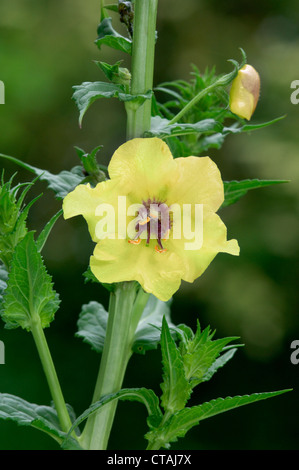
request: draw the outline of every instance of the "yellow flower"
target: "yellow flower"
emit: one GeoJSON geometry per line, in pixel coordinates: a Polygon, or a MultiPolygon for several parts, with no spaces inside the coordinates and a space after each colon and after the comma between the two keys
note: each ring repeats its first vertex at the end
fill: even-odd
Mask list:
{"type": "Polygon", "coordinates": [[[63,206],[65,219],[82,214],[87,222],[92,239],[96,244],[93,254],[90,259],[90,266],[93,273],[100,282],[111,283],[135,280],[139,282],[145,291],[153,294],[158,298],[166,302],[179,288],[182,280],[192,282],[201,275],[219,252],[224,252],[236,255],[240,254],[237,240],[228,241],[226,228],[216,212],[224,200],[224,190],[219,170],[209,157],[191,157],[174,159],[166,143],[157,138],[136,138],[125,143],[116,150],[112,157],[108,168],[110,179],[100,183],[94,189],[88,185],[80,185],[64,199],[63,206]]]}
{"type": "Polygon", "coordinates": [[[260,78],[258,73],[251,65],[245,64],[238,72],[237,77],[233,80],[230,92],[230,100],[229,105],[232,112],[242,118],[250,119],[256,108],[257,103],[259,98],[260,88],[260,78]]]}

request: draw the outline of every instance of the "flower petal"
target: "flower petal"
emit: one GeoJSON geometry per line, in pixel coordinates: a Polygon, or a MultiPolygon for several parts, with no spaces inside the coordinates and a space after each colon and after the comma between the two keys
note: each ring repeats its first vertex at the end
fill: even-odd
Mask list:
{"type": "Polygon", "coordinates": [[[192,156],[188,157],[174,159],[179,177],[175,184],[170,188],[167,200],[169,204],[177,203],[182,204],[207,204],[214,212],[220,207],[224,199],[224,190],[220,172],[216,164],[208,157],[196,157],[192,156]]]}
{"type": "Polygon", "coordinates": [[[193,282],[196,278],[200,277],[207,268],[216,255],[221,252],[231,254],[237,256],[240,250],[236,239],[227,240],[227,228],[218,215],[204,208],[203,225],[203,232],[202,245],[200,249],[193,250],[187,249],[185,244],[191,241],[184,238],[178,239],[172,239],[171,237],[166,245],[170,251],[174,251],[179,257],[185,261],[185,272],[182,279],[189,282],[193,282]]]}
{"type": "Polygon", "coordinates": [[[95,188],[91,188],[89,184],[85,185],[82,184],[78,186],[63,199],[63,206],[64,218],[67,219],[81,214],[87,222],[89,231],[93,241],[97,242],[99,240],[95,233],[95,229],[100,217],[96,217],[96,210],[99,205],[106,202],[113,205],[117,205],[117,192],[116,183],[112,181],[106,181],[98,184],[95,188]]]}
{"type": "Polygon", "coordinates": [[[96,246],[93,255],[90,260],[90,266],[93,273],[101,283],[110,283],[136,280],[141,284],[145,291],[151,293],[161,300],[168,301],[179,288],[184,270],[184,265],[182,260],[173,252],[157,253],[154,248],[154,241],[151,241],[148,247],[144,245],[144,241],[139,245],[132,245],[126,240],[118,240],[106,239],[100,241],[96,246]]]}
{"type": "Polygon", "coordinates": [[[108,168],[110,179],[121,178],[136,196],[140,202],[155,197],[160,200],[164,199],[168,188],[173,182],[176,167],[172,155],[168,146],[161,139],[155,138],[137,138],[126,142],[117,149],[112,157],[108,168]]]}

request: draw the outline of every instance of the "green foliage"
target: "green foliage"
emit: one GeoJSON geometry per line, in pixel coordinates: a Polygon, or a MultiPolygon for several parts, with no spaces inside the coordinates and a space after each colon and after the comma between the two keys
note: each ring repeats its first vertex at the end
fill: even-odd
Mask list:
{"type": "Polygon", "coordinates": [[[125,86],[120,84],[99,81],[97,82],[85,82],[80,85],[73,87],[74,91],[73,98],[80,112],[79,121],[81,127],[83,118],[87,110],[93,102],[101,98],[117,98],[123,102],[132,102],[134,106],[138,107],[147,99],[151,99],[151,90],[144,94],[133,95],[126,93],[125,86]]]}
{"type": "MultiPolygon", "coordinates": [[[[57,414],[54,408],[49,406],[42,406],[28,402],[19,397],[1,392],[0,397],[0,419],[13,421],[22,426],[30,426],[46,433],[59,443],[62,443],[66,434],[61,431],[57,414]]],[[[72,409],[68,407],[71,415],[73,413],[72,409]]]]}
{"type": "Polygon", "coordinates": [[[185,408],[174,415],[158,428],[147,433],[146,436],[149,442],[149,449],[159,449],[160,447],[164,447],[168,448],[170,443],[177,441],[178,438],[182,438],[191,428],[199,424],[203,420],[224,412],[232,410],[248,404],[255,403],[262,400],[274,397],[289,391],[288,389],[275,392],[256,393],[249,395],[221,398],[220,398],[189,408],[185,408]]]}
{"type": "MultiPolygon", "coordinates": [[[[237,348],[227,344],[237,338],[233,337],[214,340],[209,327],[201,331],[199,323],[195,333],[185,324],[174,327],[178,347],[164,316],[162,323],[162,329],[160,338],[162,358],[163,373],[162,394],[160,400],[153,391],[145,388],[123,389],[117,392],[106,395],[86,409],[74,422],[65,440],[62,444],[62,448],[68,448],[69,444],[68,438],[71,434],[80,424],[105,405],[115,400],[127,400],[140,402],[146,406],[148,414],[147,422],[149,429],[145,436],[148,441],[148,449],[169,448],[171,443],[184,436],[193,427],[203,420],[224,412],[232,410],[239,407],[283,394],[290,390],[284,390],[272,392],[256,393],[249,395],[219,398],[191,407],[186,407],[193,387],[200,383],[211,379],[215,372],[232,358],[237,348]],[[164,410],[164,414],[160,407],[160,403],[164,410]]],[[[88,314],[89,320],[85,318],[82,325],[87,321],[88,331],[85,337],[89,339],[90,343],[95,343],[95,337],[89,338],[94,333],[99,339],[99,329],[97,324],[92,322],[97,313],[98,306],[95,302],[89,304],[85,310],[85,315],[88,314]],[[92,324],[94,324],[94,329],[92,332],[92,324]]],[[[107,313],[103,313],[102,337],[104,337],[105,323],[107,319],[107,313]]]]}
{"type": "Polygon", "coordinates": [[[260,129],[273,124],[284,117],[280,117],[268,122],[257,124],[247,124],[245,120],[240,118],[231,112],[229,108],[229,96],[225,86],[229,85],[244,62],[239,65],[236,61],[230,60],[234,65],[234,71],[228,74],[217,76],[214,69],[207,69],[201,74],[197,67],[193,65],[192,77],[191,81],[179,80],[163,83],[155,88],[155,96],[152,101],[152,121],[151,130],[146,134],[156,136],[165,139],[175,157],[186,157],[192,155],[200,155],[212,148],[220,149],[228,135],[260,129]],[[157,96],[161,96],[161,102],[158,101],[157,96]],[[176,116],[180,116],[179,123],[176,116]],[[210,126],[205,127],[210,121],[210,126]],[[185,108],[186,112],[182,113],[185,108]]]}
{"type": "Polygon", "coordinates": [[[4,183],[3,174],[0,189],[0,259],[6,268],[9,269],[14,251],[17,244],[27,233],[26,221],[28,214],[30,208],[38,198],[38,197],[31,201],[27,206],[23,207],[25,197],[33,183],[19,184],[12,188],[12,183],[13,177],[6,183],[4,183]],[[17,195],[21,188],[24,188],[18,199],[17,195]]]}
{"type": "Polygon", "coordinates": [[[251,180],[247,180],[237,181],[228,181],[224,182],[224,191],[225,199],[221,207],[223,208],[235,203],[242,197],[247,194],[248,191],[254,189],[289,182],[284,180],[261,180],[255,179],[251,180]]]}
{"type": "Polygon", "coordinates": [[[166,119],[159,116],[153,116],[152,121],[151,130],[146,133],[146,136],[153,137],[158,137],[162,139],[169,137],[174,137],[187,135],[202,134],[206,134],[220,131],[222,128],[221,124],[213,119],[208,118],[194,123],[176,123],[172,124],[166,119]]]}
{"type": "Polygon", "coordinates": [[[163,302],[152,295],[150,295],[136,330],[132,347],[133,352],[141,354],[145,354],[146,351],[156,349],[160,342],[162,323],[163,317],[165,317],[170,327],[176,330],[175,325],[171,322],[170,313],[170,302],[163,302]]]}
{"type": "Polygon", "coordinates": [[[211,333],[209,327],[202,331],[198,322],[195,334],[185,325],[178,325],[181,332],[178,348],[170,334],[166,320],[164,319],[161,336],[161,346],[163,370],[163,378],[161,403],[165,411],[163,418],[158,427],[151,429],[145,436],[149,442],[148,449],[158,449],[162,447],[168,448],[170,443],[175,441],[180,437],[185,436],[186,432],[202,420],[232,409],[278,395],[287,391],[270,392],[234,397],[220,398],[189,408],[185,406],[190,397],[191,389],[203,381],[210,380],[214,373],[232,357],[236,349],[231,349],[227,352],[229,342],[235,339],[234,337],[213,340],[214,333],[211,333]]]}
{"type": "Polygon", "coordinates": [[[40,169],[38,168],[23,162],[17,158],[2,154],[0,154],[0,158],[1,157],[8,160],[16,164],[30,172],[38,176],[39,180],[47,183],[48,188],[52,190],[55,194],[57,199],[62,199],[79,184],[85,181],[85,177],[84,170],[83,166],[79,165],[75,166],[70,170],[64,170],[57,174],[53,174],[46,170],[40,169]]]}
{"type": "Polygon", "coordinates": [[[163,319],[161,338],[162,364],[163,364],[163,381],[161,385],[162,392],[161,403],[165,411],[172,414],[178,411],[184,407],[190,395],[190,387],[184,371],[184,364],[182,356],[173,339],[170,333],[169,328],[165,319],[163,319]]]}
{"type": "Polygon", "coordinates": [[[90,153],[86,152],[78,147],[74,147],[86,173],[85,181],[90,183],[94,186],[99,182],[106,180],[106,174],[107,168],[104,166],[99,164],[96,157],[100,149],[102,149],[101,145],[93,149],[90,153]]]}
{"type": "Polygon", "coordinates": [[[90,345],[93,350],[99,353],[101,353],[103,349],[106,332],[108,316],[108,313],[103,306],[99,303],[95,301],[92,301],[87,304],[82,306],[82,309],[77,323],[78,329],[75,336],[82,338],[84,342],[90,345]]]}
{"type": "Polygon", "coordinates": [[[187,380],[192,388],[202,382],[206,380],[206,375],[213,364],[220,354],[229,343],[238,337],[231,337],[215,340],[212,339],[216,332],[211,332],[209,327],[202,331],[198,321],[196,333],[187,338],[186,335],[182,335],[182,340],[180,344],[180,350],[183,362],[185,374],[187,380]]]}
{"type": "Polygon", "coordinates": [[[34,240],[33,232],[28,232],[24,238],[19,242],[15,249],[7,282],[7,286],[4,296],[2,316],[7,328],[15,328],[19,326],[30,331],[33,322],[40,322],[43,328],[47,327],[54,318],[54,316],[59,306],[58,296],[54,290],[50,275],[46,271],[43,260],[34,240]]]}
{"type": "Polygon", "coordinates": [[[61,208],[49,221],[48,221],[44,228],[41,232],[36,241],[36,245],[38,252],[41,252],[57,220],[59,219],[63,212],[61,208]]]}
{"type": "Polygon", "coordinates": [[[127,54],[131,54],[132,50],[132,43],[131,39],[125,37],[116,32],[112,25],[112,18],[104,18],[101,22],[98,27],[97,34],[98,32],[98,37],[95,42],[99,49],[104,45],[108,46],[114,49],[116,49],[127,54]]]}
{"type": "MultiPolygon", "coordinates": [[[[161,301],[153,296],[150,296],[147,303],[135,332],[134,338],[131,346],[134,353],[143,354],[147,351],[152,349],[156,349],[160,341],[161,328],[162,324],[162,320],[165,315],[168,320],[170,325],[175,328],[170,319],[170,309],[169,304],[161,301]]],[[[87,304],[83,305],[77,325],[78,329],[76,336],[82,338],[83,341],[90,345],[92,349],[98,353],[102,353],[106,334],[108,313],[100,303],[92,301],[87,304]]]]}
{"type": "Polygon", "coordinates": [[[131,74],[127,68],[120,67],[120,65],[122,61],[119,61],[115,64],[111,65],[104,62],[99,61],[95,61],[96,65],[102,70],[105,75],[112,83],[121,84],[127,86],[131,85],[130,84],[131,78],[131,74]]]}
{"type": "MultiPolygon", "coordinates": [[[[29,402],[19,397],[10,394],[2,393],[0,395],[0,419],[13,421],[21,426],[29,426],[45,433],[61,445],[66,441],[66,435],[67,437],[67,443],[65,444],[65,448],[70,450],[81,449],[77,441],[72,437],[65,434],[61,429],[55,408],[51,406],[39,405],[29,402]]],[[[74,422],[75,419],[75,415],[71,406],[67,404],[68,412],[74,422]]]]}
{"type": "Polygon", "coordinates": [[[103,397],[98,401],[93,404],[80,415],[74,422],[68,434],[68,436],[85,420],[94,413],[98,411],[102,407],[110,402],[118,399],[125,401],[136,401],[141,403],[145,405],[149,416],[148,421],[147,421],[150,428],[153,428],[154,426],[158,426],[162,418],[162,414],[159,405],[159,400],[155,393],[152,390],[144,388],[134,388],[132,389],[123,389],[115,393],[112,393],[103,397]]]}

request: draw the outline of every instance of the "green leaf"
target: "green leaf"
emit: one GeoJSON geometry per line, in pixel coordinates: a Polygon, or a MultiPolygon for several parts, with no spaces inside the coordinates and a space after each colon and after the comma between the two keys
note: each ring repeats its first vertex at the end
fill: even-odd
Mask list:
{"type": "Polygon", "coordinates": [[[12,187],[13,175],[9,181],[4,183],[3,175],[0,187],[0,259],[4,264],[8,271],[9,270],[15,247],[22,238],[26,235],[27,231],[26,220],[31,206],[39,199],[40,195],[34,199],[26,206],[24,206],[24,199],[34,182],[30,183],[25,183],[12,187]],[[22,193],[18,195],[20,189],[22,189],[22,193]]]}
{"type": "Polygon", "coordinates": [[[117,399],[122,400],[137,401],[145,405],[149,416],[148,420],[148,424],[150,428],[157,427],[160,423],[162,419],[162,414],[161,410],[159,406],[159,400],[155,393],[152,390],[144,388],[131,388],[133,389],[126,388],[128,389],[123,389],[115,393],[109,394],[104,396],[98,401],[93,404],[80,415],[74,422],[68,434],[69,437],[73,431],[85,420],[91,415],[99,410],[101,407],[110,402],[117,399]]]}
{"type": "Polygon", "coordinates": [[[87,110],[93,102],[101,98],[117,98],[121,101],[126,102],[132,101],[137,107],[141,105],[145,100],[151,98],[151,91],[144,94],[135,95],[127,94],[123,85],[105,82],[97,81],[99,82],[84,82],[80,85],[72,87],[75,90],[72,97],[75,101],[80,113],[79,118],[79,124],[81,127],[83,118],[87,110]]]}
{"type": "Polygon", "coordinates": [[[79,184],[82,183],[85,177],[82,166],[77,166],[73,167],[70,171],[64,170],[57,174],[53,174],[46,170],[40,169],[24,162],[14,157],[9,156],[4,154],[0,154],[0,157],[4,158],[37,175],[41,181],[46,181],[49,189],[54,191],[57,199],[62,199],[79,184]]]}
{"type": "Polygon", "coordinates": [[[169,124],[169,120],[158,116],[153,116],[151,122],[151,129],[144,136],[151,136],[158,137],[162,139],[168,137],[175,136],[179,136],[191,134],[197,134],[214,132],[218,132],[222,130],[222,125],[218,122],[213,119],[205,119],[192,124],[193,123],[179,123],[169,124]]]}
{"type": "Polygon", "coordinates": [[[108,314],[102,305],[94,301],[92,301],[87,304],[83,305],[77,324],[78,330],[74,336],[82,338],[84,342],[90,345],[92,349],[98,353],[101,353],[103,349],[106,332],[108,318],[108,314]]]}
{"type": "Polygon", "coordinates": [[[184,407],[190,395],[191,390],[188,381],[185,376],[183,359],[181,354],[175,343],[174,339],[172,337],[165,318],[163,318],[162,326],[161,343],[162,360],[163,370],[163,381],[161,385],[162,392],[161,403],[165,411],[174,413],[184,407]]]}
{"type": "Polygon", "coordinates": [[[170,319],[170,303],[163,302],[151,294],[147,303],[140,320],[137,328],[135,334],[132,350],[137,353],[142,354],[149,350],[156,349],[160,341],[163,316],[167,319],[169,326],[175,328],[170,319]]]}
{"type": "Polygon", "coordinates": [[[184,437],[187,432],[193,427],[199,424],[199,422],[203,420],[224,412],[249,404],[280,395],[291,390],[280,390],[282,391],[259,393],[255,393],[251,395],[239,396],[215,399],[197,406],[186,408],[178,412],[174,415],[158,430],[154,430],[148,433],[145,437],[151,442],[155,441],[157,443],[162,447],[168,447],[169,442],[175,442],[180,437],[184,437]]]}
{"type": "Polygon", "coordinates": [[[75,147],[78,156],[81,161],[85,171],[89,176],[86,180],[87,180],[95,186],[99,182],[103,181],[108,178],[106,178],[107,166],[99,164],[96,157],[98,152],[104,146],[100,145],[93,149],[90,153],[86,152],[78,147],[75,147]]]}
{"type": "Polygon", "coordinates": [[[230,337],[214,340],[212,339],[215,333],[210,331],[210,327],[206,327],[202,332],[198,321],[195,335],[191,338],[181,343],[180,345],[185,371],[185,375],[192,388],[203,381],[207,380],[207,376],[206,376],[216,360],[224,349],[229,343],[238,338],[234,337],[230,337]]]}
{"type": "MultiPolygon", "coordinates": [[[[150,296],[139,323],[136,330],[132,345],[132,351],[136,353],[143,354],[148,350],[155,349],[160,341],[163,315],[167,318],[171,327],[176,328],[170,322],[170,310],[169,303],[162,302],[154,296],[150,296]]],[[[96,301],[92,301],[87,304],[83,305],[77,324],[78,330],[74,336],[79,337],[86,343],[90,345],[92,349],[98,353],[102,353],[106,331],[108,314],[104,307],[96,301]]]]}
{"type": "Polygon", "coordinates": [[[22,426],[30,426],[44,432],[60,443],[65,439],[65,433],[61,431],[58,417],[56,411],[53,407],[46,406],[42,406],[28,402],[19,397],[1,392],[0,397],[0,419],[13,421],[22,426]]]}
{"type": "Polygon", "coordinates": [[[36,246],[38,251],[41,252],[50,234],[52,229],[54,226],[56,222],[62,214],[63,213],[62,209],[55,214],[45,226],[44,228],[38,237],[36,241],[36,246]]]}
{"type": "Polygon", "coordinates": [[[237,348],[234,348],[230,349],[225,353],[218,357],[204,374],[201,379],[201,382],[207,381],[211,379],[213,375],[217,372],[219,368],[221,368],[233,357],[237,350],[237,348]]]}
{"type": "Polygon", "coordinates": [[[132,41],[129,39],[124,37],[115,31],[112,25],[112,18],[104,18],[98,27],[98,37],[95,42],[99,49],[101,49],[102,45],[106,45],[112,48],[119,50],[128,54],[131,54],[132,50],[132,41]]]}
{"type": "Polygon", "coordinates": [[[32,322],[39,319],[43,328],[47,327],[54,318],[54,316],[59,306],[59,301],[56,293],[53,289],[53,285],[50,277],[46,270],[41,256],[34,241],[33,232],[29,232],[18,244],[15,250],[4,296],[2,318],[6,323],[6,328],[15,328],[19,326],[30,331],[32,322]]]}
{"type": "Polygon", "coordinates": [[[273,120],[262,123],[254,124],[245,124],[241,126],[237,125],[236,123],[229,127],[224,127],[223,130],[223,134],[228,134],[232,133],[234,134],[242,132],[250,132],[256,130],[258,130],[276,123],[285,118],[285,116],[280,116],[280,117],[273,119],[273,120]]]}
{"type": "Polygon", "coordinates": [[[224,181],[224,194],[225,198],[221,208],[223,208],[235,203],[243,196],[246,195],[249,190],[260,188],[277,184],[287,183],[287,180],[268,180],[250,179],[245,180],[237,181],[224,181]]]}

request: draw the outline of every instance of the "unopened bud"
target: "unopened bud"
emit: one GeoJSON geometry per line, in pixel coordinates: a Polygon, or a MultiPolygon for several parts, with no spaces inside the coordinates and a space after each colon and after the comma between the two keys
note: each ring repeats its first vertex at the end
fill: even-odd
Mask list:
{"type": "Polygon", "coordinates": [[[230,96],[229,105],[232,112],[242,118],[250,120],[256,108],[260,92],[260,78],[258,73],[251,65],[245,64],[238,72],[237,77],[233,80],[230,92],[230,96]]]}
{"type": "Polygon", "coordinates": [[[117,72],[112,74],[112,82],[117,84],[128,85],[130,84],[131,76],[131,75],[128,69],[126,68],[119,67],[117,72]]]}

